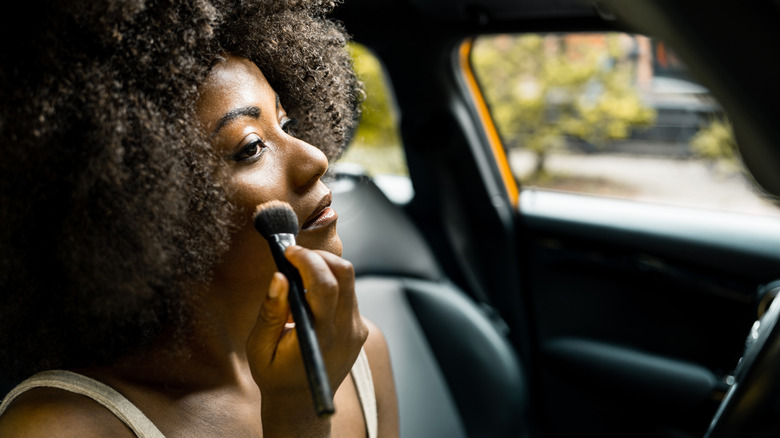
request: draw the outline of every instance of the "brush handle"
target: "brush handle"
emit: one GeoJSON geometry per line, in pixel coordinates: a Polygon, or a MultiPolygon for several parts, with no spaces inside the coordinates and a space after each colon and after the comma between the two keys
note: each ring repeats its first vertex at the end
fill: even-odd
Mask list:
{"type": "Polygon", "coordinates": [[[274,258],[279,271],[287,277],[289,284],[289,290],[288,299],[298,338],[302,356],[317,416],[322,418],[331,416],[335,411],[332,392],[326,370],[325,364],[313,325],[313,318],[311,310],[305,298],[305,292],[300,274],[296,268],[288,261],[284,254],[286,248],[295,244],[295,237],[291,234],[273,234],[268,240],[274,258]]]}

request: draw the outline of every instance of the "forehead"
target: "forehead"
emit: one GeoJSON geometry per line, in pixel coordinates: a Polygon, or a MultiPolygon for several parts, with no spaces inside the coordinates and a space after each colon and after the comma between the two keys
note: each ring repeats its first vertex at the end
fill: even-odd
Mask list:
{"type": "Polygon", "coordinates": [[[236,108],[248,106],[256,106],[263,107],[269,104],[275,105],[275,93],[258,67],[248,59],[231,56],[227,56],[225,61],[220,62],[215,65],[204,83],[200,87],[197,108],[198,117],[207,129],[211,129],[218,119],[231,110],[236,108]]]}

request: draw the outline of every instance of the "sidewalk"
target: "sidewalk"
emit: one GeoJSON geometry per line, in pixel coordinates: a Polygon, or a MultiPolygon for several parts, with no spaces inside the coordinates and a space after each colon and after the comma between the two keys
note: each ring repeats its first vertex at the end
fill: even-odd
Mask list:
{"type": "MultiPolygon", "coordinates": [[[[536,186],[604,195],[624,197],[651,202],[765,215],[780,216],[780,209],[763,198],[748,179],[738,172],[718,169],[701,160],[689,159],[660,158],[656,156],[609,154],[556,153],[547,157],[546,168],[555,177],[549,184],[541,183],[536,186]]],[[[535,161],[534,155],[524,150],[510,150],[510,165],[518,176],[523,177],[529,174],[535,161]]]]}

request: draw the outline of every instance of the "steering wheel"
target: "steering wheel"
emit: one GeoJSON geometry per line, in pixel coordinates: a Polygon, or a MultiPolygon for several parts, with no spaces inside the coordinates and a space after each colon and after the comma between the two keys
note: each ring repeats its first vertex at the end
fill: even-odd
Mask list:
{"type": "MultiPolygon", "coordinates": [[[[777,428],[780,424],[780,420],[772,420],[771,409],[780,397],[780,323],[780,299],[772,299],[765,312],[754,324],[747,339],[745,350],[735,370],[733,382],[712,420],[705,438],[712,438],[774,436],[766,434],[768,429],[777,428]]],[[[767,292],[773,297],[780,291],[780,285],[767,292]]]]}

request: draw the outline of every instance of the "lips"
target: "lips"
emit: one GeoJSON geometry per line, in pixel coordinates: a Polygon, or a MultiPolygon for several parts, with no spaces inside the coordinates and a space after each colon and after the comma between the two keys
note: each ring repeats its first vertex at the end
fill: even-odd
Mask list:
{"type": "Polygon", "coordinates": [[[330,206],[332,202],[332,195],[329,193],[323,197],[311,215],[307,218],[302,227],[302,230],[309,230],[323,227],[329,225],[334,222],[338,217],[337,213],[330,206]]]}

